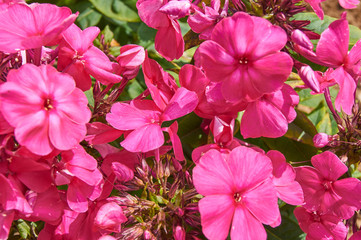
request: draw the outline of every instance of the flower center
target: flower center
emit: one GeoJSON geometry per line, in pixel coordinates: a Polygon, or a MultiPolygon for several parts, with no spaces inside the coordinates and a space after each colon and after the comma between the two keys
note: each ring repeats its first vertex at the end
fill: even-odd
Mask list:
{"type": "Polygon", "coordinates": [[[332,188],[332,181],[326,181],[324,182],[323,183],[324,189],[327,190],[331,190],[332,188]]]}
{"type": "Polygon", "coordinates": [[[241,57],[239,61],[240,64],[245,65],[249,63],[249,61],[247,57],[241,57]]]}
{"type": "Polygon", "coordinates": [[[237,193],[234,194],[234,198],[237,203],[241,201],[242,199],[242,198],[241,194],[237,192],[237,193]]]}
{"type": "Polygon", "coordinates": [[[48,111],[54,108],[52,105],[52,103],[51,99],[48,98],[44,100],[44,108],[47,112],[48,111]]]}

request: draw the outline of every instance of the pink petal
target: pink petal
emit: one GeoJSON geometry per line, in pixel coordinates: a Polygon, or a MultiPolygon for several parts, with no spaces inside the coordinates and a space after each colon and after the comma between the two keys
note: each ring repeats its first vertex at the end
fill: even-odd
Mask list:
{"type": "Polygon", "coordinates": [[[355,178],[346,178],[334,182],[333,184],[333,188],[336,194],[337,194],[342,197],[342,201],[346,203],[347,205],[356,207],[357,209],[361,209],[361,199],[357,196],[360,196],[361,192],[361,181],[355,178]]]}
{"type": "MultiPolygon", "coordinates": [[[[92,84],[90,75],[85,71],[83,62],[79,61],[74,61],[64,69],[63,72],[68,74],[72,76],[73,77],[76,84],[76,87],[81,89],[82,91],[86,91],[90,89],[92,84]]],[[[58,64],[58,69],[61,70],[61,69],[58,64]]],[[[61,59],[60,56],[59,54],[59,59],[61,59]]]]}
{"type": "Polygon", "coordinates": [[[248,104],[247,108],[242,117],[241,126],[241,133],[244,138],[257,138],[262,136],[267,137],[275,138],[280,137],[285,134],[288,128],[288,121],[279,109],[270,102],[263,99],[258,100],[258,101],[248,104]]]}
{"type": "Polygon", "coordinates": [[[111,125],[117,129],[122,130],[131,130],[136,129],[145,125],[150,122],[146,115],[142,111],[131,105],[124,103],[120,103],[118,102],[113,105],[111,109],[111,112],[107,114],[106,119],[111,125]]]}
{"type": "Polygon", "coordinates": [[[91,27],[87,28],[83,31],[77,26],[73,23],[63,34],[64,39],[74,51],[76,51],[79,56],[83,55],[93,44],[94,39],[96,38],[100,31],[100,29],[96,27],[91,27]]]}
{"type": "Polygon", "coordinates": [[[336,67],[341,66],[344,62],[348,52],[349,34],[349,28],[348,23],[345,17],[335,21],[331,23],[327,29],[322,33],[319,41],[317,45],[316,52],[317,57],[325,64],[330,67],[336,67]],[[334,56],[331,58],[328,56],[334,56]]]}
{"type": "Polygon", "coordinates": [[[237,191],[245,191],[251,189],[265,181],[267,178],[271,177],[272,171],[272,164],[270,159],[264,154],[258,152],[250,148],[241,146],[232,150],[230,154],[228,159],[229,169],[233,175],[234,181],[236,185],[237,191]]]}
{"type": "Polygon", "coordinates": [[[304,196],[303,191],[300,184],[298,182],[294,181],[289,184],[284,186],[276,186],[277,194],[278,197],[285,202],[291,205],[302,205],[304,201],[304,196]]]}
{"type": "Polygon", "coordinates": [[[123,182],[127,182],[133,179],[134,178],[134,174],[133,170],[128,167],[125,165],[121,163],[117,162],[112,162],[112,163],[111,167],[118,181],[123,182]]]}
{"type": "MultiPolygon", "coordinates": [[[[235,56],[242,56],[248,52],[248,48],[250,44],[254,39],[254,23],[251,16],[245,13],[238,12],[231,17],[224,19],[217,24],[212,33],[212,37],[211,39],[221,45],[230,55],[235,56]]],[[[249,49],[251,51],[254,49],[249,49]]]]}
{"type": "Polygon", "coordinates": [[[303,231],[306,233],[308,233],[309,229],[309,227],[314,221],[312,214],[309,212],[303,207],[298,207],[294,209],[294,214],[297,220],[302,231],[303,231]]]}
{"type": "Polygon", "coordinates": [[[8,237],[12,224],[14,217],[15,212],[13,211],[2,211],[0,217],[0,239],[8,239],[8,237]]]}
{"type": "Polygon", "coordinates": [[[203,155],[200,159],[199,162],[193,170],[193,179],[196,190],[201,194],[205,196],[211,195],[224,194],[231,194],[233,197],[235,187],[234,180],[231,173],[231,170],[227,163],[226,159],[216,150],[210,150],[203,155]]]}
{"type": "Polygon", "coordinates": [[[179,59],[183,54],[184,50],[184,42],[179,23],[177,21],[173,20],[168,20],[171,22],[167,27],[163,27],[159,28],[155,38],[155,48],[163,57],[169,61],[171,61],[175,59],[179,59]]]}
{"type": "Polygon", "coordinates": [[[184,87],[189,90],[197,93],[198,97],[203,93],[209,81],[201,70],[193,65],[189,64],[185,64],[181,69],[179,73],[179,81],[181,86],[184,87]]]}
{"type": "Polygon", "coordinates": [[[313,156],[311,160],[313,166],[319,171],[323,178],[328,179],[326,180],[334,181],[336,180],[344,174],[347,170],[348,169],[346,165],[342,163],[340,159],[333,153],[329,151],[327,151],[320,154],[313,156]]]}
{"type": "Polygon", "coordinates": [[[92,145],[97,145],[111,142],[115,140],[120,137],[123,133],[123,131],[118,130],[108,125],[104,124],[100,122],[95,122],[87,124],[87,135],[84,139],[92,145]]]}
{"type": "Polygon", "coordinates": [[[122,209],[119,205],[114,202],[110,202],[101,206],[98,211],[94,220],[94,224],[98,227],[105,230],[113,232],[120,232],[121,230],[121,223],[125,222],[128,220],[127,219],[123,213],[122,209]]]}
{"type": "Polygon", "coordinates": [[[334,71],[332,72],[331,77],[332,78],[339,84],[340,90],[336,98],[335,103],[335,107],[337,111],[341,112],[341,107],[343,108],[342,109],[346,114],[351,115],[352,113],[352,109],[355,99],[356,83],[349,73],[347,73],[343,67],[339,67],[334,71]]]}
{"type": "Polygon", "coordinates": [[[224,240],[228,235],[229,230],[235,209],[233,197],[228,195],[212,195],[204,198],[199,201],[199,209],[201,217],[202,230],[205,236],[209,239],[220,240],[224,240]]]}
{"type": "Polygon", "coordinates": [[[78,124],[60,112],[50,112],[49,117],[49,137],[54,147],[60,150],[68,150],[76,146],[79,142],[83,140],[86,134],[86,126],[82,124],[78,124]],[[62,133],[64,132],[58,131],[61,129],[67,129],[67,134],[62,133]]]}
{"type": "Polygon", "coordinates": [[[253,20],[255,26],[253,30],[254,31],[252,41],[249,42],[250,46],[247,47],[247,52],[252,52],[252,58],[253,60],[261,58],[268,55],[279,51],[286,45],[287,39],[287,35],[285,31],[280,27],[273,25],[265,19],[257,17],[252,17],[252,22],[253,20]]]}
{"type": "Polygon", "coordinates": [[[268,237],[267,236],[266,232],[261,222],[252,215],[246,208],[240,206],[236,207],[235,212],[233,218],[231,230],[231,239],[234,240],[264,240],[268,237]]]}
{"type": "Polygon", "coordinates": [[[324,13],[322,9],[321,4],[322,0],[304,0],[308,3],[309,3],[312,8],[318,17],[319,17],[322,21],[324,17],[324,13]]]}
{"type": "Polygon", "coordinates": [[[147,24],[150,27],[158,29],[158,28],[163,27],[167,27],[168,25],[168,18],[166,14],[159,12],[159,10],[163,4],[164,0],[141,0],[136,2],[138,3],[136,4],[138,11],[139,16],[143,22],[147,24]]]}
{"type": "Polygon", "coordinates": [[[121,144],[121,146],[131,152],[147,152],[156,149],[160,147],[164,144],[164,137],[161,129],[159,125],[157,124],[148,124],[136,129],[129,134],[121,144]]]}
{"type": "Polygon", "coordinates": [[[70,119],[75,123],[83,125],[87,123],[90,120],[91,116],[91,112],[87,106],[88,102],[88,101],[85,95],[80,89],[76,88],[68,95],[66,97],[65,95],[57,101],[56,111],[63,113],[66,117],[70,119]]]}
{"type": "Polygon", "coordinates": [[[117,58],[117,62],[123,67],[132,68],[140,66],[144,61],[145,59],[145,51],[143,47],[137,45],[129,44],[130,45],[125,45],[121,47],[120,51],[120,55],[117,58]]]}
{"type": "Polygon", "coordinates": [[[274,186],[273,186],[270,178],[252,189],[247,189],[243,196],[243,200],[240,200],[244,203],[246,207],[253,215],[256,218],[261,222],[265,224],[271,224],[275,222],[280,216],[278,204],[278,200],[274,186]]]}
{"type": "Polygon", "coordinates": [[[190,91],[185,88],[181,87],[176,92],[168,104],[163,113],[162,118],[163,121],[169,121],[183,116],[188,114],[194,110],[198,103],[198,98],[195,92],[190,91]]]}
{"type": "Polygon", "coordinates": [[[359,3],[359,0],[339,0],[339,4],[345,9],[352,9],[356,8],[359,3]]]}
{"type": "Polygon", "coordinates": [[[117,83],[121,81],[122,77],[117,74],[118,68],[119,68],[119,64],[117,63],[111,62],[107,56],[99,49],[93,46],[86,51],[86,52],[83,56],[83,60],[85,61],[84,65],[87,72],[100,82],[106,85],[110,83],[117,83]]]}
{"type": "Polygon", "coordinates": [[[201,58],[201,62],[202,66],[205,71],[207,77],[212,81],[218,82],[223,80],[225,76],[230,76],[235,71],[236,67],[236,61],[233,56],[228,53],[222,46],[217,43],[213,41],[206,41],[199,46],[198,51],[201,58]]]}
{"type": "Polygon", "coordinates": [[[360,62],[361,58],[361,40],[358,40],[354,46],[352,48],[349,53],[347,57],[347,64],[353,66],[351,65],[356,65],[360,62]]]}
{"type": "Polygon", "coordinates": [[[313,91],[317,93],[320,93],[320,86],[319,79],[321,76],[316,72],[314,72],[310,66],[302,66],[298,72],[300,77],[307,87],[311,89],[313,91]]]}
{"type": "Polygon", "coordinates": [[[167,132],[169,133],[170,139],[172,143],[174,153],[177,160],[181,161],[185,160],[185,158],[183,152],[182,144],[178,135],[177,136],[178,127],[178,123],[176,120],[171,126],[167,128],[167,132]]]}
{"type": "MultiPolygon", "coordinates": [[[[15,136],[17,140],[20,144],[25,146],[32,152],[39,155],[46,155],[50,153],[54,148],[54,147],[49,138],[49,122],[48,117],[46,111],[40,111],[28,116],[27,119],[22,122],[16,127],[15,132],[15,136]]],[[[59,133],[59,127],[55,130],[59,133]]]]}
{"type": "Polygon", "coordinates": [[[187,0],[182,0],[178,1],[171,1],[162,6],[159,10],[159,11],[168,15],[174,19],[177,19],[182,18],[189,14],[190,9],[191,7],[191,3],[187,0]]]}
{"type": "Polygon", "coordinates": [[[80,212],[86,212],[88,209],[88,201],[87,197],[91,195],[91,188],[81,181],[74,178],[70,184],[68,185],[67,196],[67,202],[69,206],[73,211],[80,212]]]}

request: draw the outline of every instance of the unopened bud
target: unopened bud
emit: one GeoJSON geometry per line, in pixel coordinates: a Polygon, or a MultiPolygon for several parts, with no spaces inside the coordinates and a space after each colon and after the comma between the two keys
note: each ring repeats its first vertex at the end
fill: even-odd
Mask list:
{"type": "Polygon", "coordinates": [[[320,133],[316,134],[313,138],[313,142],[315,147],[320,148],[324,147],[329,143],[330,139],[329,140],[329,135],[328,135],[325,133],[320,133]]]}
{"type": "Polygon", "coordinates": [[[186,238],[186,233],[183,227],[182,227],[178,225],[179,226],[174,227],[173,232],[173,236],[175,240],[185,240],[186,238]]]}

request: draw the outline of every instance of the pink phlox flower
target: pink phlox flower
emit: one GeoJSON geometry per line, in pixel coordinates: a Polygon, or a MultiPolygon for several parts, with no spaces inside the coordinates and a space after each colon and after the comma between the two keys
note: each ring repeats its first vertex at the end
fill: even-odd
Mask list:
{"type": "Polygon", "coordinates": [[[275,138],[280,137],[286,133],[288,128],[288,123],[292,122],[296,118],[297,114],[294,108],[299,103],[299,96],[288,84],[284,84],[282,88],[270,94],[266,94],[256,101],[248,103],[247,107],[242,117],[240,130],[243,137],[246,138],[257,138],[262,136],[265,137],[275,138]]]}
{"type": "Polygon", "coordinates": [[[67,199],[68,204],[71,209],[78,212],[85,212],[88,208],[88,200],[95,200],[101,195],[101,186],[104,183],[103,176],[97,167],[97,161],[93,157],[86,153],[84,149],[80,146],[79,146],[61,154],[62,160],[56,164],[55,168],[56,170],[55,181],[56,185],[61,185],[68,184],[67,199]]]}
{"type": "Polygon", "coordinates": [[[125,45],[121,47],[120,52],[120,54],[116,59],[119,64],[121,68],[120,70],[120,74],[124,77],[128,79],[132,79],[132,78],[136,77],[140,67],[143,63],[144,62],[146,53],[143,47],[137,45],[131,44],[127,45],[125,45]]]}
{"type": "Polygon", "coordinates": [[[326,30],[322,33],[316,48],[316,53],[313,52],[313,45],[303,33],[296,29],[292,35],[292,39],[299,47],[295,46],[295,50],[310,60],[318,64],[330,67],[335,69],[330,75],[329,77],[334,79],[338,83],[340,90],[335,102],[335,106],[338,111],[341,111],[341,107],[346,114],[351,114],[354,101],[354,93],[356,89],[356,82],[361,74],[360,68],[361,64],[361,40],[358,41],[348,53],[349,41],[349,27],[346,18],[346,12],[341,15],[341,19],[332,22],[326,30]],[[329,58],[330,54],[334,57],[329,58]],[[303,44],[307,42],[309,44],[303,44]]]}
{"type": "Polygon", "coordinates": [[[216,1],[212,1],[212,4],[213,3],[211,7],[207,6],[203,1],[202,3],[203,9],[194,8],[195,13],[189,16],[188,20],[187,21],[189,25],[193,31],[200,34],[198,39],[202,39],[206,40],[211,39],[211,35],[213,30],[216,25],[223,17],[220,13],[220,1],[218,0],[216,1]]]}
{"type": "Polygon", "coordinates": [[[79,13],[73,14],[69,8],[65,7],[58,7],[52,4],[41,4],[35,3],[28,5],[20,3],[21,4],[11,4],[4,10],[0,11],[0,51],[12,53],[22,50],[38,48],[45,46],[53,46],[58,44],[61,39],[61,33],[69,27],[75,20],[79,13]]]}
{"type": "Polygon", "coordinates": [[[330,214],[324,214],[317,212],[311,212],[303,207],[299,207],[294,210],[294,214],[297,219],[299,223],[300,228],[306,233],[307,233],[306,240],[320,240],[320,239],[324,240],[328,239],[339,240],[343,240],[346,238],[348,230],[340,217],[330,214]]]}
{"type": "Polygon", "coordinates": [[[199,209],[201,216],[202,231],[207,238],[212,239],[226,239],[230,230],[230,235],[231,239],[266,239],[267,235],[262,223],[267,224],[273,224],[280,216],[277,201],[276,191],[272,183],[272,164],[270,159],[264,154],[246,147],[241,146],[232,150],[228,156],[220,153],[216,150],[211,150],[204,154],[193,170],[193,179],[196,190],[205,197],[199,201],[199,209]]]}
{"type": "MultiPolygon", "coordinates": [[[[131,104],[121,103],[116,103],[112,106],[111,111],[106,118],[111,125],[117,129],[122,130],[134,130],[127,135],[125,139],[121,144],[126,150],[133,152],[147,152],[161,147],[164,143],[164,137],[162,131],[161,125],[163,122],[173,120],[192,112],[196,106],[198,102],[196,94],[184,88],[178,88],[174,95],[163,110],[160,109],[156,101],[146,100],[134,100],[129,103],[131,104]]],[[[179,150],[180,145],[177,139],[176,131],[178,127],[176,121],[173,126],[163,129],[169,132],[174,147],[179,147],[174,149],[175,151],[179,150]]],[[[164,103],[160,98],[160,103],[164,103]]]]}
{"type": "MultiPolygon", "coordinates": [[[[184,50],[184,42],[179,23],[172,16],[162,12],[160,9],[165,5],[165,9],[163,11],[175,14],[174,10],[178,8],[171,5],[187,4],[186,1],[182,1],[179,3],[170,3],[167,8],[166,4],[171,1],[165,0],[138,0],[136,5],[137,7],[139,16],[142,21],[150,27],[158,30],[155,39],[155,48],[163,57],[169,61],[180,58],[183,54],[184,50]]],[[[177,15],[183,15],[182,11],[178,11],[177,15]]],[[[184,6],[177,9],[181,10],[184,9],[184,6]]]]}
{"type": "Polygon", "coordinates": [[[296,181],[298,181],[303,189],[305,202],[304,207],[310,211],[317,211],[323,214],[333,214],[343,219],[348,219],[355,213],[353,212],[361,208],[361,199],[358,197],[361,192],[361,182],[355,178],[345,178],[340,180],[336,180],[348,171],[347,167],[334,153],[327,151],[312,157],[311,161],[314,168],[307,166],[295,168],[296,172],[296,181]]]}
{"type": "Polygon", "coordinates": [[[74,77],[77,87],[85,91],[91,88],[91,80],[90,75],[103,84],[116,83],[121,81],[122,77],[116,74],[119,70],[119,63],[111,62],[109,59],[102,51],[93,45],[94,40],[100,32],[99,28],[95,27],[89,27],[83,31],[73,23],[63,34],[63,40],[59,46],[58,69],[69,74],[74,77]]]}
{"type": "Polygon", "coordinates": [[[57,72],[55,68],[49,65],[43,65],[39,67],[31,64],[26,64],[19,69],[10,71],[6,82],[0,86],[1,111],[7,113],[4,117],[15,129],[15,137],[18,142],[34,153],[40,155],[48,155],[53,149],[66,150],[70,149],[79,143],[85,136],[86,132],[86,128],[85,124],[90,120],[91,113],[87,106],[88,101],[85,95],[80,89],[76,88],[73,78],[67,74],[57,72]],[[59,129],[67,129],[67,131],[59,131],[59,129]]]}
{"type": "Polygon", "coordinates": [[[331,77],[333,70],[332,68],[328,68],[324,73],[317,71],[313,71],[311,67],[309,66],[302,66],[298,72],[300,77],[307,87],[311,89],[312,90],[311,94],[318,94],[323,93],[325,89],[332,86],[336,84],[336,81],[332,78],[331,77]]]}
{"type": "Polygon", "coordinates": [[[263,95],[280,89],[291,72],[293,64],[291,57],[287,54],[279,51],[285,46],[287,39],[287,35],[284,30],[277,26],[272,25],[269,21],[258,17],[254,17],[244,13],[238,12],[231,17],[226,18],[219,22],[214,29],[210,40],[203,42],[198,49],[202,66],[207,77],[213,82],[222,82],[221,93],[225,99],[234,102],[242,100],[247,101],[255,101],[263,95]]]}
{"type": "Polygon", "coordinates": [[[94,122],[92,123],[88,123],[86,124],[87,128],[87,134],[85,138],[85,139],[88,143],[92,145],[96,145],[108,143],[113,141],[120,137],[124,132],[116,129],[110,126],[100,122],[94,122]]]}

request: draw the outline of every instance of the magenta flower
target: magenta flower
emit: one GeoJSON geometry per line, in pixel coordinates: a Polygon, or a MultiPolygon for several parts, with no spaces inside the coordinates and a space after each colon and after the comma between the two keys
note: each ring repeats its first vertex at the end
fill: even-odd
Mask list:
{"type": "Polygon", "coordinates": [[[225,99],[231,101],[237,101],[242,100],[249,101],[253,101],[259,98],[266,93],[271,93],[281,88],[291,71],[293,63],[291,58],[288,54],[279,51],[285,46],[287,40],[287,36],[283,29],[270,23],[266,20],[258,17],[253,17],[245,13],[236,13],[231,17],[224,19],[216,25],[212,33],[211,40],[206,41],[200,45],[199,50],[201,65],[205,71],[206,75],[211,81],[218,82],[223,82],[222,89],[222,93],[225,99]]]}
{"type": "Polygon", "coordinates": [[[62,37],[61,33],[71,25],[75,20],[78,14],[73,14],[69,8],[65,7],[57,7],[56,5],[48,4],[42,4],[34,3],[30,5],[22,4],[14,4],[10,5],[4,10],[0,12],[0,51],[12,53],[22,50],[37,48],[44,46],[52,46],[58,44],[62,37]]]}
{"type": "Polygon", "coordinates": [[[236,148],[228,155],[223,155],[219,152],[215,150],[211,150],[202,156],[199,162],[193,170],[193,180],[197,191],[205,197],[199,201],[199,209],[201,216],[202,231],[208,239],[226,239],[230,230],[231,239],[241,239],[245,240],[266,239],[267,235],[262,223],[267,224],[273,224],[280,216],[277,201],[276,191],[272,183],[272,164],[270,159],[265,155],[252,149],[241,146],[236,148]]]}
{"type": "Polygon", "coordinates": [[[0,86],[0,90],[1,110],[4,114],[5,119],[15,128],[15,137],[18,142],[26,147],[35,154],[42,155],[48,155],[53,149],[66,150],[70,149],[79,143],[85,136],[86,132],[86,128],[85,124],[89,121],[91,114],[87,106],[87,98],[81,90],[75,87],[75,83],[72,77],[67,74],[57,72],[57,70],[49,65],[43,65],[39,67],[31,64],[26,64],[19,69],[10,71],[6,82],[0,86]]]}
{"type": "Polygon", "coordinates": [[[331,152],[327,151],[311,158],[312,165],[316,168],[307,166],[295,168],[296,172],[296,179],[300,184],[304,193],[305,204],[303,206],[310,211],[317,211],[323,214],[333,214],[343,219],[347,219],[351,217],[355,211],[361,208],[361,201],[360,197],[361,191],[361,181],[355,178],[345,178],[340,180],[336,180],[347,172],[348,168],[341,161],[336,155],[331,152]]]}
{"type": "Polygon", "coordinates": [[[342,219],[337,216],[330,214],[322,214],[315,212],[311,212],[307,211],[304,207],[299,207],[294,210],[294,214],[298,221],[301,229],[306,233],[307,233],[306,240],[320,240],[320,239],[324,240],[328,239],[337,240],[345,240],[348,230],[342,221],[342,219]]]}
{"type": "MultiPolygon", "coordinates": [[[[163,111],[156,105],[157,101],[145,100],[133,100],[130,104],[122,103],[115,103],[112,107],[111,112],[107,115],[106,119],[114,128],[125,131],[126,130],[132,130],[121,144],[126,149],[131,152],[147,152],[161,147],[164,143],[164,137],[162,131],[161,125],[163,122],[173,120],[185,115],[193,111],[197,104],[197,96],[195,93],[183,88],[179,88],[164,109],[163,111]]],[[[176,121],[172,126],[166,129],[170,135],[175,152],[177,152],[181,146],[176,135],[178,127],[176,121]]],[[[183,160],[183,153],[179,157],[183,160]]]]}
{"type": "Polygon", "coordinates": [[[83,31],[73,23],[63,34],[64,39],[59,46],[59,51],[58,70],[68,73],[73,77],[76,83],[76,86],[84,91],[90,89],[91,85],[91,80],[90,75],[94,77],[97,80],[106,85],[110,83],[116,83],[121,81],[121,76],[113,74],[119,71],[119,63],[111,62],[109,59],[101,50],[93,46],[93,42],[99,33],[101,31],[96,27],[89,27],[83,31]]]}
{"type": "Polygon", "coordinates": [[[342,14],[341,19],[332,22],[326,30],[322,33],[316,48],[316,53],[313,52],[313,46],[309,39],[300,31],[297,30],[292,33],[292,39],[295,44],[295,50],[310,60],[318,64],[330,67],[335,69],[332,73],[328,73],[326,77],[329,79],[333,79],[338,83],[340,90],[335,101],[335,108],[339,111],[341,111],[341,106],[345,113],[350,115],[352,112],[352,107],[354,103],[354,95],[356,88],[356,84],[357,80],[361,74],[360,65],[361,67],[361,39],[348,52],[349,42],[349,28],[345,13],[342,14]],[[332,54],[332,58],[328,57],[332,54]]]}

